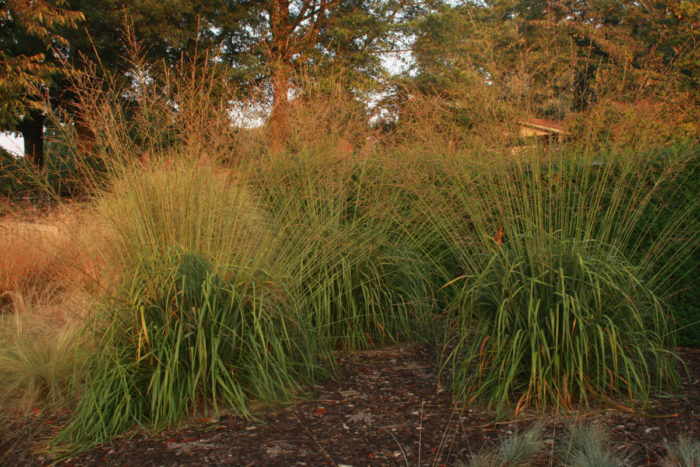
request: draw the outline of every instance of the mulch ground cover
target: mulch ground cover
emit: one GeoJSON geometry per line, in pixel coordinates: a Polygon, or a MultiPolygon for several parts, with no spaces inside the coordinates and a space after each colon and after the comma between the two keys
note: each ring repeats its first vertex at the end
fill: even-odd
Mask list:
{"type": "MultiPolygon", "coordinates": [[[[544,426],[548,447],[567,441],[566,426],[574,420],[598,424],[608,434],[614,450],[630,456],[634,465],[657,465],[665,454],[664,439],[675,441],[679,435],[700,437],[700,349],[683,349],[679,351],[689,370],[676,397],[657,396],[645,414],[610,408],[591,409],[568,415],[527,411],[512,419],[500,419],[491,411],[481,407],[455,408],[447,391],[437,383],[436,355],[426,346],[404,346],[347,354],[339,359],[339,378],[310,388],[310,398],[293,405],[266,410],[255,420],[247,420],[230,413],[222,413],[216,418],[198,418],[175,430],[152,435],[140,432],[121,437],[62,462],[63,466],[144,465],[170,466],[181,465],[235,465],[239,466],[278,465],[349,465],[353,466],[412,465],[459,465],[481,450],[493,448],[504,436],[539,422],[544,426]]],[[[61,420],[38,414],[34,417],[0,427],[0,465],[40,465],[52,461],[40,448],[61,420]]],[[[550,455],[541,461],[549,464],[550,455]]]]}

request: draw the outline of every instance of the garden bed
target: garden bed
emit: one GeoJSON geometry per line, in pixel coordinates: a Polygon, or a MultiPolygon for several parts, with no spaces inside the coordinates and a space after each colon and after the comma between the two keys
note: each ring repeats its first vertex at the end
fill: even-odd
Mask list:
{"type": "MultiPolygon", "coordinates": [[[[607,436],[615,453],[631,456],[632,465],[657,465],[666,452],[664,440],[675,441],[680,435],[695,436],[700,432],[700,349],[683,349],[679,352],[689,369],[676,398],[656,396],[646,415],[610,408],[589,409],[567,417],[553,413],[524,412],[514,419],[498,419],[492,411],[477,407],[460,410],[454,407],[446,390],[436,384],[437,365],[434,353],[422,345],[352,353],[339,358],[340,378],[317,385],[308,398],[292,406],[261,409],[258,422],[224,412],[217,417],[196,417],[178,429],[150,436],[142,432],[120,437],[65,461],[61,465],[81,466],[94,465],[444,465],[458,465],[482,450],[494,449],[502,438],[515,431],[522,431],[537,421],[543,424],[546,446],[553,447],[567,442],[566,427],[574,420],[598,425],[607,436]]],[[[31,420],[17,421],[3,430],[0,447],[1,464],[45,464],[51,458],[41,451],[42,440],[54,433],[59,419],[36,413],[31,420]]],[[[543,452],[542,463],[549,463],[549,455],[543,452]]]]}

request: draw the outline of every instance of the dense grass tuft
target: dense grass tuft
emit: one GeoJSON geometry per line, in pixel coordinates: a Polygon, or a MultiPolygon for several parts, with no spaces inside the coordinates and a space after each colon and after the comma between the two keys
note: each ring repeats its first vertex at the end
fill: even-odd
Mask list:
{"type": "Polygon", "coordinates": [[[244,184],[206,158],[159,159],[155,158],[144,166],[125,167],[102,197],[97,208],[115,234],[112,247],[115,262],[124,260],[130,270],[144,260],[161,257],[173,248],[202,255],[219,267],[259,252],[258,241],[265,234],[259,230],[266,227],[264,216],[254,198],[246,189],[244,184]]]}
{"type": "Polygon", "coordinates": [[[472,456],[469,466],[474,467],[526,466],[533,465],[542,456],[542,452],[545,445],[544,442],[542,427],[535,425],[526,431],[521,433],[514,433],[502,439],[496,450],[482,452],[472,456]]]}
{"type": "Polygon", "coordinates": [[[194,411],[223,404],[247,415],[248,399],[278,400],[286,398],[300,390],[300,385],[315,374],[315,350],[306,339],[308,332],[302,328],[303,324],[285,302],[285,294],[264,271],[239,267],[226,279],[214,273],[212,264],[196,253],[172,253],[155,263],[139,265],[128,290],[129,301],[108,311],[113,317],[103,338],[95,369],[88,379],[85,392],[74,421],[55,441],[76,444],[102,442],[134,425],[161,427],[170,426],[194,411]]]}
{"type": "Polygon", "coordinates": [[[77,309],[88,306],[75,300],[7,292],[2,296],[10,301],[8,309],[0,314],[0,393],[3,409],[19,413],[32,409],[46,409],[52,411],[73,407],[77,397],[76,391],[81,374],[88,364],[92,352],[93,344],[82,328],[81,320],[76,318],[82,313],[77,309]]]}
{"type": "Polygon", "coordinates": [[[667,454],[660,464],[664,467],[694,467],[700,464],[700,440],[689,437],[682,436],[674,443],[665,443],[667,454]]]}
{"type": "Polygon", "coordinates": [[[501,409],[514,402],[517,410],[533,403],[541,407],[551,404],[566,407],[595,398],[623,394],[632,399],[646,400],[652,388],[677,381],[673,356],[667,349],[674,343],[673,320],[663,301],[664,283],[660,277],[673,274],[697,248],[697,239],[679,229],[692,210],[688,205],[680,206],[660,233],[650,240],[646,212],[659,184],[674,170],[682,170],[684,153],[668,160],[668,168],[657,173],[640,166],[646,158],[620,154],[533,154],[499,164],[481,163],[462,171],[447,172],[452,181],[422,206],[431,226],[417,238],[422,242],[432,234],[439,237],[454,259],[445,261],[444,276],[457,326],[447,336],[448,362],[454,376],[454,391],[464,402],[482,398],[501,409]],[[671,247],[684,249],[670,258],[665,252],[671,247]]]}
{"type": "Polygon", "coordinates": [[[308,312],[316,338],[328,348],[362,348],[419,336],[424,331],[431,307],[430,286],[425,279],[425,268],[418,254],[402,233],[394,212],[401,203],[387,185],[389,176],[381,167],[382,159],[355,161],[341,157],[318,158],[311,154],[298,159],[272,161],[271,169],[257,182],[274,220],[274,231],[287,241],[283,254],[292,270],[292,284],[300,307],[308,312]]]}
{"type": "Polygon", "coordinates": [[[566,447],[562,446],[560,456],[560,462],[564,465],[575,467],[622,467],[631,465],[630,459],[622,456],[612,449],[604,433],[601,428],[593,425],[573,425],[570,429],[570,442],[566,447]]]}

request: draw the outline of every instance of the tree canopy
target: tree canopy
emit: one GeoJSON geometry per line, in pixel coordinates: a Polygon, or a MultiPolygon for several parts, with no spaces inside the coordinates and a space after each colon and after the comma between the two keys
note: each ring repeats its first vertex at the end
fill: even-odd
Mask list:
{"type": "Polygon", "coordinates": [[[26,152],[40,168],[43,164],[43,147],[42,138],[44,119],[44,101],[49,91],[62,72],[60,61],[69,43],[59,31],[63,29],[74,28],[84,19],[83,13],[63,8],[65,2],[50,3],[45,0],[0,0],[0,128],[20,131],[24,135],[26,152]]]}
{"type": "Polygon", "coordinates": [[[437,1],[367,0],[0,0],[0,127],[24,134],[27,152],[40,167],[43,160],[41,144],[45,99],[49,98],[69,114],[75,114],[75,100],[60,68],[64,61],[79,69],[92,61],[128,80],[132,64],[126,58],[130,30],[153,61],[172,66],[184,60],[208,60],[227,68],[227,77],[246,89],[265,89],[272,109],[268,124],[271,145],[283,147],[288,124],[288,103],[295,76],[301,72],[320,83],[340,69],[353,89],[369,89],[382,77],[381,54],[399,48],[413,51],[414,67],[405,79],[424,93],[440,96],[449,102],[453,117],[469,128],[481,117],[463,103],[482,95],[476,107],[496,115],[502,103],[512,103],[539,116],[560,119],[572,112],[583,111],[606,95],[629,101],[684,92],[696,100],[700,79],[699,32],[700,8],[696,2],[685,0],[638,1],[606,0],[594,2],[579,0],[490,0],[458,4],[437,1]]]}
{"type": "Polygon", "coordinates": [[[416,32],[415,54],[418,79],[424,89],[446,90],[476,82],[499,86],[505,98],[518,100],[524,98],[538,107],[532,111],[543,116],[561,118],[571,111],[585,109],[604,95],[614,95],[623,100],[641,99],[651,95],[660,96],[668,92],[691,92],[698,88],[700,72],[699,41],[700,8],[695,2],[673,0],[646,2],[632,2],[613,0],[594,2],[571,0],[491,0],[481,3],[467,3],[456,6],[446,5],[424,18],[416,32]]]}

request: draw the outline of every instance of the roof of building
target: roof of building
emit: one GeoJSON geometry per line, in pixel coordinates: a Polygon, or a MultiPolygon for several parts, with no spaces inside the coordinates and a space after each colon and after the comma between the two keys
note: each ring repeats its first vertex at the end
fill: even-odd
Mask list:
{"type": "Polygon", "coordinates": [[[549,120],[536,118],[524,120],[519,120],[518,123],[523,126],[536,129],[553,133],[562,134],[568,134],[568,132],[566,131],[562,122],[553,121],[549,120]]]}

